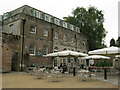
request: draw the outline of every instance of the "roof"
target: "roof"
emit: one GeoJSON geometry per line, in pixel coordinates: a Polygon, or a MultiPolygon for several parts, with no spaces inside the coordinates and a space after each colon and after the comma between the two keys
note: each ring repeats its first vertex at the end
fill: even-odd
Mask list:
{"type": "Polygon", "coordinates": [[[69,29],[78,33],[80,33],[80,28],[76,26],[66,22],[65,21],[60,19],[56,17],[51,15],[39,10],[34,8],[27,5],[25,5],[21,7],[14,10],[10,12],[4,13],[3,18],[4,20],[9,18],[17,14],[21,13],[21,12],[29,15],[35,17],[39,19],[45,20],[47,22],[55,24],[64,28],[65,28],[69,29]]]}

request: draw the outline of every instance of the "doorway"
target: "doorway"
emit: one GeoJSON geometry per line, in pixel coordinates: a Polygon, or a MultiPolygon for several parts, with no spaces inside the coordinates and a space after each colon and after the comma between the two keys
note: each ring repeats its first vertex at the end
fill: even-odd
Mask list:
{"type": "Polygon", "coordinates": [[[19,55],[18,52],[14,52],[12,56],[12,57],[11,70],[14,71],[18,71],[18,59],[19,55]]]}

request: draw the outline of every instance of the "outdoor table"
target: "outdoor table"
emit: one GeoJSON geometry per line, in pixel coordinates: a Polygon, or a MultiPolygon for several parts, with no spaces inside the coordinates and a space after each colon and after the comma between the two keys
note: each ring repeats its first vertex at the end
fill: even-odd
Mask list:
{"type": "MultiPolygon", "coordinates": [[[[91,68],[97,68],[95,69],[100,68],[102,69],[100,70],[104,69],[104,79],[107,79],[107,69],[111,69],[113,67],[101,67],[93,66],[88,67],[91,68]]],[[[102,74],[102,71],[101,72],[102,74]]]]}

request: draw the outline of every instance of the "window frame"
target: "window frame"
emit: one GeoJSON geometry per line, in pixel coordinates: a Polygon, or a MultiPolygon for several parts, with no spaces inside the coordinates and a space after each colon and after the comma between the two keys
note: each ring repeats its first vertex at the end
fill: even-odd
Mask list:
{"type": "Polygon", "coordinates": [[[48,29],[44,29],[43,31],[43,35],[44,37],[48,37],[49,36],[49,32],[48,29]],[[46,31],[48,32],[45,32],[46,31]]]}
{"type": "Polygon", "coordinates": [[[45,54],[43,53],[43,55],[49,54],[48,53],[48,46],[43,46],[43,48],[42,52],[44,52],[45,52],[45,54]]]}
{"type": "Polygon", "coordinates": [[[67,41],[67,34],[64,34],[63,39],[63,41],[67,41]]]}
{"type": "Polygon", "coordinates": [[[36,34],[37,27],[38,26],[32,25],[30,27],[30,33],[32,34],[36,34]],[[34,32],[32,29],[34,26],[34,32]]]}
{"type": "Polygon", "coordinates": [[[32,44],[30,45],[29,49],[29,52],[30,56],[35,56],[36,54],[36,46],[32,44]],[[30,47],[33,46],[35,48],[32,48],[34,53],[32,54],[30,51],[31,48],[30,47]]]}
{"type": "Polygon", "coordinates": [[[54,34],[54,38],[57,39],[58,39],[58,32],[55,32],[54,34]]]}

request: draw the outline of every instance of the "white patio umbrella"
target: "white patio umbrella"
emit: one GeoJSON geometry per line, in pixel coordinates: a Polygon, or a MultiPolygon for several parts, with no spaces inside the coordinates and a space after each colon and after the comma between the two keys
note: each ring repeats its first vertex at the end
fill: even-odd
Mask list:
{"type": "Polygon", "coordinates": [[[63,57],[67,56],[76,57],[84,56],[88,56],[88,54],[78,52],[67,50],[58,52],[52,53],[50,53],[46,55],[43,56],[47,56],[48,58],[48,56],[55,57],[63,57]]]}
{"type": "Polygon", "coordinates": [[[75,57],[84,56],[88,56],[88,54],[78,52],[68,50],[59,52],[58,51],[59,55],[60,56],[77,56],[75,57]]]}
{"type": "Polygon", "coordinates": [[[46,55],[43,56],[45,57],[57,57],[58,55],[58,53],[56,52],[54,53],[50,53],[46,55]]]}
{"type": "Polygon", "coordinates": [[[119,54],[120,52],[120,48],[116,47],[115,47],[111,46],[113,47],[104,48],[91,51],[88,52],[88,54],[119,54]]]}
{"type": "Polygon", "coordinates": [[[80,59],[110,59],[110,57],[108,57],[100,55],[92,55],[90,56],[83,57],[80,59]]]}
{"type": "Polygon", "coordinates": [[[120,58],[120,55],[117,55],[114,57],[119,58],[120,58]]]}

